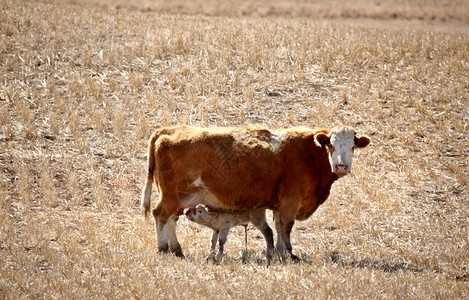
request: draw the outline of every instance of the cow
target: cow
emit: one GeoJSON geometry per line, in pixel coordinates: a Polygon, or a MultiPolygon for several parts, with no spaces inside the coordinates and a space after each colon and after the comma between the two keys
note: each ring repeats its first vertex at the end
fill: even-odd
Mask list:
{"type": "Polygon", "coordinates": [[[271,261],[274,248],[273,232],[266,220],[265,209],[257,209],[241,212],[217,212],[208,210],[207,208],[201,205],[198,205],[194,208],[189,208],[185,214],[189,220],[213,229],[211,245],[211,251],[207,260],[210,259],[217,261],[221,259],[223,255],[224,247],[229,231],[232,227],[240,225],[245,226],[251,223],[260,230],[263,235],[267,245],[266,257],[269,262],[271,261]],[[217,239],[219,243],[219,250],[217,256],[215,256],[217,239]]]}
{"type": "Polygon", "coordinates": [[[277,233],[276,251],[295,260],[299,259],[292,252],[290,236],[295,220],[307,220],[329,196],[331,186],[335,181],[351,172],[354,149],[366,147],[370,142],[370,138],[366,136],[358,136],[353,128],[346,126],[337,126],[331,129],[320,129],[298,128],[278,130],[251,127],[243,128],[204,128],[183,125],[158,129],[149,140],[147,181],[142,193],[142,210],[145,216],[150,210],[150,199],[153,181],[159,190],[160,200],[153,211],[159,252],[170,252],[179,257],[184,256],[176,235],[176,223],[184,208],[192,208],[201,203],[213,210],[233,211],[237,212],[263,208],[272,209],[277,233]]]}

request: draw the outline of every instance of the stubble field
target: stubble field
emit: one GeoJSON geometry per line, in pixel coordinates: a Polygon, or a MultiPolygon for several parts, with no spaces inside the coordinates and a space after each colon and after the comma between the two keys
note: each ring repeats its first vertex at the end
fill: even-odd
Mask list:
{"type": "MultiPolygon", "coordinates": [[[[456,299],[469,298],[469,194],[467,190],[469,171],[469,22],[464,11],[469,1],[408,1],[404,3],[351,1],[335,10],[336,0],[315,3],[272,1],[271,7],[262,1],[220,1],[217,10],[209,2],[176,2],[164,7],[161,1],[24,1],[0,0],[0,299],[43,298],[135,298],[254,299],[367,298],[433,298],[456,299]],[[275,261],[268,267],[263,254],[265,243],[257,229],[249,229],[247,259],[243,262],[244,228],[233,228],[225,248],[226,258],[218,265],[204,261],[209,251],[211,231],[180,217],[178,234],[186,259],[158,254],[152,219],[144,220],[139,211],[140,192],[146,177],[146,140],[157,127],[184,123],[203,126],[244,126],[258,123],[272,128],[323,127],[346,124],[371,137],[371,145],[355,154],[353,174],[336,182],[327,200],[309,220],[296,223],[292,233],[293,252],[302,258],[301,263],[275,261]],[[287,6],[296,3],[303,8],[300,13],[287,6]],[[383,8],[392,7],[397,13],[389,13],[383,8]]],[[[153,193],[153,208],[159,197],[153,193]]]]}

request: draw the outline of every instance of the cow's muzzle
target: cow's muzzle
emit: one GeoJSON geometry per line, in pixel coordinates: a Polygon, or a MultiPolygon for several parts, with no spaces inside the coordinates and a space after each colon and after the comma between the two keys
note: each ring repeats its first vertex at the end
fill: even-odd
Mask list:
{"type": "Polygon", "coordinates": [[[336,163],[334,172],[337,174],[345,174],[349,173],[349,169],[348,165],[342,164],[337,164],[336,163]]]}

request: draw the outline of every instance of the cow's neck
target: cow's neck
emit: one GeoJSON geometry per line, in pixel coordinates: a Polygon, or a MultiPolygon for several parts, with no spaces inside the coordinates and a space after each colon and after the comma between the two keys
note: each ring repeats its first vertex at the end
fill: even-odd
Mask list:
{"type": "Polygon", "coordinates": [[[311,152],[310,154],[313,159],[310,163],[309,175],[312,181],[312,188],[307,194],[303,196],[301,208],[297,215],[296,219],[300,220],[304,220],[311,216],[315,212],[318,207],[326,201],[330,193],[331,186],[338,178],[337,174],[333,173],[329,164],[329,160],[319,148],[320,147],[309,148],[311,152]]]}

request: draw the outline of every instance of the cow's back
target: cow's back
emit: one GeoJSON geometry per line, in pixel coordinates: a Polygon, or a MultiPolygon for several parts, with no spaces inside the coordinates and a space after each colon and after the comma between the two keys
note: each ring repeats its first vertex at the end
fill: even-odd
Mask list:
{"type": "Polygon", "coordinates": [[[198,191],[203,195],[211,194],[226,207],[235,210],[243,210],[259,206],[271,206],[275,204],[275,193],[276,185],[284,169],[284,161],[279,153],[275,152],[270,142],[272,137],[271,132],[265,129],[213,128],[196,128],[188,126],[182,126],[167,132],[172,134],[162,134],[156,142],[155,148],[156,166],[155,174],[161,190],[177,190],[180,201],[198,191]]]}

